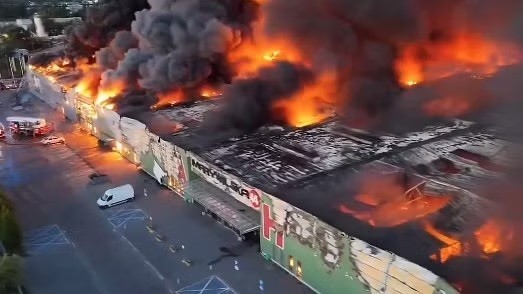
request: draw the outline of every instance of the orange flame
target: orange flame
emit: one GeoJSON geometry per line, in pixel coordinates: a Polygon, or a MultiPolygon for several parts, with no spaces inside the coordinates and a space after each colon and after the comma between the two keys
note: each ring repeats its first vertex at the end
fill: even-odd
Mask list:
{"type": "MultiPolygon", "coordinates": [[[[439,259],[443,264],[452,257],[455,256],[460,256],[463,252],[463,246],[459,241],[455,239],[445,235],[437,230],[431,223],[425,222],[424,227],[425,231],[434,237],[442,242],[447,245],[439,250],[439,259]]],[[[432,254],[431,259],[437,260],[437,256],[432,254]]]]}
{"type": "Polygon", "coordinates": [[[105,85],[100,85],[97,96],[96,97],[95,103],[98,105],[103,105],[110,99],[119,95],[125,90],[126,84],[124,80],[114,80],[109,83],[105,85]]]}
{"type": "MultiPolygon", "coordinates": [[[[263,31],[264,27],[264,19],[261,19],[254,27],[255,34],[257,37],[255,41],[247,41],[243,42],[236,48],[229,53],[229,58],[239,78],[248,78],[252,76],[256,76],[260,69],[271,65],[271,63],[278,61],[286,61],[300,64],[307,67],[310,66],[308,59],[304,57],[294,44],[287,39],[281,38],[267,38],[263,31]]],[[[303,89],[291,97],[285,97],[271,106],[278,116],[283,118],[288,125],[297,127],[301,127],[320,122],[334,114],[325,106],[332,104],[332,97],[334,97],[335,82],[334,73],[330,73],[324,72],[319,74],[315,83],[308,85],[303,89]]]]}
{"type": "Polygon", "coordinates": [[[418,60],[416,54],[416,47],[410,47],[406,49],[395,63],[395,68],[399,75],[399,83],[404,86],[413,86],[419,83],[424,80],[423,71],[423,66],[418,60]]]}
{"type": "Polygon", "coordinates": [[[274,104],[273,107],[276,111],[281,110],[285,120],[288,124],[297,127],[302,127],[322,121],[330,117],[334,116],[334,112],[330,110],[333,108],[328,98],[333,97],[329,90],[334,88],[334,75],[329,75],[325,74],[317,81],[312,84],[306,86],[298,93],[287,99],[281,100],[274,104]]]}
{"type": "Polygon", "coordinates": [[[396,179],[387,177],[381,177],[381,179],[368,179],[362,184],[361,193],[356,196],[355,200],[370,207],[369,209],[361,210],[355,210],[345,205],[339,207],[340,211],[346,214],[349,214],[358,219],[377,227],[393,227],[415,220],[423,218],[438,211],[447,205],[451,198],[447,196],[432,196],[424,195],[422,189],[422,184],[414,187],[405,192],[404,187],[399,184],[396,179]]]}
{"type": "Polygon", "coordinates": [[[461,32],[448,42],[440,43],[425,43],[411,44],[406,46],[400,50],[400,54],[395,64],[395,69],[398,76],[399,83],[405,86],[411,86],[424,81],[428,81],[442,78],[459,73],[469,73],[475,76],[483,76],[492,74],[502,67],[519,62],[522,58],[521,54],[514,45],[491,41],[476,34],[465,32],[461,32]]]}
{"type": "Polygon", "coordinates": [[[493,220],[489,220],[479,229],[474,233],[478,243],[482,247],[482,251],[487,254],[490,254],[498,252],[502,250],[504,245],[509,241],[513,239],[513,230],[503,225],[498,221],[493,220]]]}
{"type": "Polygon", "coordinates": [[[29,66],[31,69],[36,71],[47,76],[54,76],[66,73],[68,69],[67,68],[70,64],[70,60],[66,58],[59,58],[55,60],[54,60],[49,64],[45,66],[41,66],[31,65],[29,66]]]}
{"type": "MultiPolygon", "coordinates": [[[[488,255],[491,254],[503,251],[513,237],[514,233],[511,227],[502,225],[502,223],[496,220],[489,220],[474,232],[475,241],[479,246],[484,258],[488,258],[488,255]]],[[[471,253],[464,249],[469,247],[468,242],[463,243],[453,238],[448,236],[434,228],[435,227],[431,224],[427,222],[424,225],[424,230],[431,235],[442,242],[447,245],[439,250],[440,262],[444,263],[452,257],[471,253]]],[[[437,260],[436,255],[434,255],[430,258],[437,260]]]]}
{"type": "Polygon", "coordinates": [[[426,114],[430,116],[447,117],[454,117],[465,114],[475,107],[469,99],[464,98],[460,99],[455,97],[449,96],[445,96],[445,97],[433,100],[423,105],[423,110],[426,114]]]}
{"type": "Polygon", "coordinates": [[[100,81],[100,74],[98,71],[92,70],[91,71],[85,72],[82,78],[78,84],[75,88],[75,91],[80,94],[87,97],[92,97],[96,96],[96,95],[100,81]]]}
{"type": "Polygon", "coordinates": [[[156,108],[171,105],[169,106],[173,106],[184,101],[185,97],[182,91],[178,90],[162,93],[157,94],[158,102],[152,106],[151,107],[152,109],[156,108]]]}
{"type": "Polygon", "coordinates": [[[209,86],[205,86],[200,90],[200,94],[202,97],[209,98],[216,97],[221,95],[221,93],[220,91],[209,86]]]}

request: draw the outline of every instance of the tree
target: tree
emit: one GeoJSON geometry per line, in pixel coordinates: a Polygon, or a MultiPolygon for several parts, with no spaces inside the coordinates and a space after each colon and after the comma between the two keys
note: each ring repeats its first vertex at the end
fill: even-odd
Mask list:
{"type": "Polygon", "coordinates": [[[6,293],[4,294],[15,293],[19,293],[19,290],[22,284],[22,260],[19,256],[15,255],[7,255],[0,257],[0,293],[6,293]]]}
{"type": "Polygon", "coordinates": [[[22,254],[23,250],[22,235],[21,230],[16,220],[14,209],[10,202],[5,195],[0,193],[0,241],[4,245],[5,249],[8,253],[13,253],[22,254]]]}
{"type": "Polygon", "coordinates": [[[54,36],[63,35],[65,27],[69,24],[67,23],[59,23],[51,19],[46,18],[42,20],[43,22],[44,27],[49,36],[54,36]]]}
{"type": "Polygon", "coordinates": [[[44,46],[44,42],[36,37],[29,31],[19,27],[15,26],[7,26],[0,29],[0,58],[10,53],[13,49],[24,49],[33,50],[41,48],[44,46]]]}
{"type": "Polygon", "coordinates": [[[71,17],[71,12],[65,4],[58,3],[54,3],[51,5],[44,6],[40,8],[39,7],[38,14],[44,17],[45,18],[66,18],[71,17]]]}
{"type": "MultiPolygon", "coordinates": [[[[64,31],[67,26],[71,25],[72,22],[59,23],[52,19],[48,18],[42,18],[42,23],[44,27],[45,30],[49,36],[54,36],[63,35],[64,31]]],[[[34,33],[36,33],[36,29],[34,24],[31,24],[28,29],[30,31],[34,33]]]]}
{"type": "Polygon", "coordinates": [[[30,15],[29,14],[27,10],[27,4],[25,1],[9,0],[4,0],[0,1],[0,19],[14,20],[15,19],[22,18],[26,18],[30,15]]]}

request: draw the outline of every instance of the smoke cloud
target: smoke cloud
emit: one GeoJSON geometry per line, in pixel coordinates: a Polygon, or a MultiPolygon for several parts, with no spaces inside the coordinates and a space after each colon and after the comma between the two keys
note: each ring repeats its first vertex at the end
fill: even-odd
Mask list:
{"type": "MultiPolygon", "coordinates": [[[[168,1],[163,0],[150,0],[150,9],[143,10],[136,13],[136,19],[131,26],[131,32],[138,41],[137,49],[129,50],[117,65],[115,69],[104,73],[102,84],[110,83],[123,77],[131,84],[137,84],[140,88],[157,93],[170,92],[176,90],[181,90],[185,91],[210,84],[219,85],[230,82],[232,78],[226,57],[226,53],[239,43],[244,35],[249,31],[249,26],[256,16],[254,12],[257,5],[254,1],[242,0],[225,1],[195,0],[168,1]]],[[[104,49],[100,54],[100,62],[110,68],[114,68],[116,58],[112,53],[108,54],[109,49],[104,49]]]]}
{"type": "Polygon", "coordinates": [[[440,99],[443,92],[451,102],[461,99],[489,100],[499,95],[495,89],[490,89],[488,96],[480,94],[481,82],[467,81],[475,90],[466,89],[464,85],[436,85],[434,89],[408,91],[399,84],[395,64],[402,49],[408,44],[419,44],[417,60],[422,65],[432,59],[441,58],[432,51],[466,34],[472,33],[479,38],[499,42],[509,42],[516,46],[522,46],[522,32],[516,28],[523,20],[523,3],[510,0],[492,3],[465,0],[457,1],[423,1],[404,0],[387,3],[379,1],[342,0],[308,1],[305,6],[301,0],[272,0],[263,5],[264,26],[260,32],[268,38],[289,40],[309,61],[313,74],[336,70],[338,78],[335,101],[340,101],[339,113],[347,117],[347,123],[367,128],[398,132],[408,131],[415,121],[417,127],[425,123],[433,122],[433,118],[424,114],[430,106],[431,99],[419,94],[425,91],[438,93],[432,99],[440,99]],[[471,99],[472,94],[480,96],[471,99]]]}
{"type": "Polygon", "coordinates": [[[293,64],[288,62],[278,62],[272,66],[260,69],[259,74],[254,78],[237,80],[232,86],[227,87],[223,95],[224,103],[220,112],[210,117],[208,123],[210,127],[220,130],[235,131],[238,133],[254,131],[265,124],[268,120],[277,119],[272,112],[271,106],[276,102],[286,99],[296,93],[306,85],[313,82],[314,76],[309,70],[302,66],[293,64]]]}
{"type": "Polygon", "coordinates": [[[145,9],[149,7],[147,0],[101,0],[96,7],[90,7],[87,12],[86,20],[80,24],[70,28],[67,34],[68,38],[66,49],[67,55],[74,60],[78,58],[89,58],[93,61],[93,54],[100,49],[108,46],[118,32],[122,30],[129,30],[131,23],[134,19],[135,12],[145,9]]]}
{"type": "Polygon", "coordinates": [[[138,41],[131,32],[127,31],[120,31],[115,34],[114,39],[110,42],[108,47],[103,48],[96,52],[96,61],[100,69],[104,71],[111,69],[116,69],[120,60],[122,60],[129,49],[138,47],[138,41]]]}

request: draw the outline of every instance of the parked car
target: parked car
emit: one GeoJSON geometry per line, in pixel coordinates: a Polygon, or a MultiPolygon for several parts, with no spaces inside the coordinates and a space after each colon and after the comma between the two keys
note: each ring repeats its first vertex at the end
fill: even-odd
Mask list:
{"type": "Polygon", "coordinates": [[[56,136],[49,136],[40,141],[43,145],[60,144],[64,144],[65,142],[65,138],[56,136]]]}
{"type": "Polygon", "coordinates": [[[135,200],[134,190],[131,184],[128,184],[117,187],[108,190],[97,200],[97,204],[100,209],[103,209],[119,204],[135,200]]]}
{"type": "Polygon", "coordinates": [[[90,180],[90,183],[94,185],[101,184],[109,181],[109,179],[108,175],[101,173],[96,172],[94,173],[93,173],[88,176],[90,180]]]}

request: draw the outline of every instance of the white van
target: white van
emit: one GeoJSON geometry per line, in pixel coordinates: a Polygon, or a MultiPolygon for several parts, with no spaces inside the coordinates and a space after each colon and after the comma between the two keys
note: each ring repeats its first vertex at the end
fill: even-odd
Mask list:
{"type": "Polygon", "coordinates": [[[134,200],[135,196],[133,187],[129,184],[119,186],[105,191],[104,195],[97,200],[97,205],[101,208],[107,208],[119,204],[134,200]]]}

